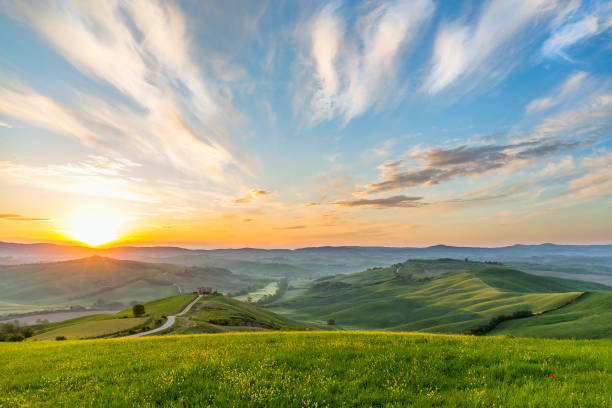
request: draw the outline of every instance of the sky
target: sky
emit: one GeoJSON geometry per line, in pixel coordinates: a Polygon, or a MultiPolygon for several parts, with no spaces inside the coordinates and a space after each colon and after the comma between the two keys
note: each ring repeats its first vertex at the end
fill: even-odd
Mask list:
{"type": "Polygon", "coordinates": [[[542,243],[581,244],[612,243],[612,3],[604,1],[511,0],[450,2],[430,0],[371,0],[345,2],[273,1],[56,1],[0,0],[0,240],[15,242],[80,242],[92,244],[178,245],[203,248],[234,247],[290,248],[325,245],[427,246],[436,244],[493,246],[542,243]]]}

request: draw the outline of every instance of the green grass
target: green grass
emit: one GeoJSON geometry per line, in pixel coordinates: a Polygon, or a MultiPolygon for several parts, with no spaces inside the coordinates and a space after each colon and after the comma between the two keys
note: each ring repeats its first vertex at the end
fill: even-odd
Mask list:
{"type": "MultiPolygon", "coordinates": [[[[570,303],[587,290],[610,288],[594,283],[531,275],[501,266],[486,266],[482,263],[451,260],[413,260],[385,268],[373,268],[362,272],[319,279],[312,282],[307,289],[290,290],[279,300],[265,307],[279,314],[323,328],[416,331],[440,333],[470,333],[474,327],[487,323],[491,318],[523,310],[529,310],[537,314],[559,308],[570,303]],[[336,326],[326,326],[327,319],[334,319],[336,326]]],[[[568,322],[559,326],[563,329],[548,332],[543,326],[538,331],[538,336],[569,338],[576,335],[571,328],[580,326],[580,337],[603,338],[612,338],[612,319],[601,319],[593,308],[574,309],[571,320],[560,312],[533,317],[543,322],[547,316],[547,324],[568,322]]],[[[601,296],[612,301],[612,292],[604,291],[601,296]]],[[[509,334],[530,335],[525,332],[508,329],[509,334]]],[[[528,318],[512,324],[529,324],[533,318],[528,318]]]]}
{"type": "Polygon", "coordinates": [[[507,321],[499,325],[491,334],[509,334],[527,337],[572,338],[582,339],[593,338],[612,338],[612,295],[607,292],[586,293],[571,304],[563,308],[530,318],[507,321]]]}
{"type": "Polygon", "coordinates": [[[570,292],[596,290],[611,290],[612,288],[602,284],[592,282],[557,278],[528,274],[514,269],[497,267],[489,267],[474,271],[474,274],[484,281],[487,284],[499,290],[507,292],[538,293],[547,293],[570,292]]]}
{"type": "Polygon", "coordinates": [[[199,300],[185,316],[181,318],[181,327],[176,332],[181,333],[213,333],[235,331],[264,330],[303,330],[308,328],[303,324],[283,317],[264,309],[222,295],[208,295],[199,300]]]}
{"type": "MultiPolygon", "coordinates": [[[[174,315],[182,311],[191,301],[195,299],[196,295],[191,293],[189,294],[178,295],[155,300],[144,303],[146,315],[158,316],[167,315],[174,315]]],[[[117,314],[119,316],[132,316],[132,308],[129,308],[117,314]]]]}
{"type": "Polygon", "coordinates": [[[135,328],[147,322],[148,318],[135,318],[131,318],[90,321],[74,324],[45,332],[41,334],[32,337],[28,341],[49,340],[54,340],[61,335],[67,339],[75,339],[94,338],[101,337],[128,330],[135,328]]]}
{"type": "MultiPolygon", "coordinates": [[[[33,340],[53,339],[57,336],[65,334],[58,334],[50,336],[45,335],[48,333],[54,333],[60,329],[77,327],[71,333],[72,338],[91,338],[103,336],[130,329],[144,323],[144,321],[130,327],[123,328],[123,323],[116,323],[120,321],[130,320],[123,317],[133,317],[131,307],[115,314],[104,314],[84,316],[59,322],[45,323],[31,326],[35,332],[45,332],[34,337],[33,340]],[[118,330],[110,331],[100,335],[97,329],[98,327],[118,328],[118,330]],[[95,323],[97,322],[109,322],[107,323],[95,323]]],[[[195,298],[195,294],[184,294],[156,300],[144,303],[145,309],[145,321],[151,321],[159,319],[163,315],[172,315],[178,313],[195,298]]]]}
{"type": "Polygon", "coordinates": [[[151,407],[155,406],[282,407],[306,406],[449,407],[612,407],[612,358],[610,341],[581,341],[386,333],[333,332],[294,332],[175,336],[151,338],[24,343],[0,343],[0,407],[36,406],[45,407],[126,406],[151,407]]]}

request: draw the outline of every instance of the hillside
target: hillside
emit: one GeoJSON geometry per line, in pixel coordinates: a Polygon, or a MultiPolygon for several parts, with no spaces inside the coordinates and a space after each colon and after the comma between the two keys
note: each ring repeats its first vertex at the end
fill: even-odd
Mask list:
{"type": "MultiPolygon", "coordinates": [[[[294,319],[325,327],[330,320],[335,324],[331,327],[346,329],[377,329],[447,333],[470,333],[471,329],[501,315],[508,315],[518,311],[528,310],[537,314],[569,304],[585,291],[595,289],[610,289],[605,286],[583,281],[573,281],[530,275],[503,267],[483,267],[484,264],[450,260],[428,261],[408,261],[388,268],[376,268],[355,274],[341,275],[316,280],[304,289],[289,290],[283,297],[267,306],[271,310],[294,319]],[[465,268],[479,267],[473,270],[461,270],[465,268]]],[[[593,338],[607,337],[609,322],[592,328],[591,334],[593,338]]],[[[612,292],[600,292],[603,298],[612,298],[612,292]]],[[[584,309],[581,313],[588,315],[591,311],[584,309]]],[[[572,337],[568,331],[563,337],[572,337]]]]}
{"type": "Polygon", "coordinates": [[[269,311],[222,295],[208,295],[199,300],[189,312],[178,318],[178,322],[170,333],[174,334],[215,333],[238,331],[295,330],[309,329],[304,324],[291,320],[269,311]]]}
{"type": "Polygon", "coordinates": [[[385,333],[326,332],[294,333],[244,333],[123,339],[22,343],[0,343],[0,357],[5,375],[0,375],[0,406],[99,406],[111,403],[115,406],[235,406],[237,401],[245,407],[326,406],[396,406],[429,407],[435,406],[574,407],[582,406],[603,407],[612,405],[609,385],[612,381],[611,341],[558,341],[537,339],[385,333]]]}
{"type": "Polygon", "coordinates": [[[510,334],[523,337],[545,337],[586,339],[601,338],[612,339],[612,297],[610,293],[604,292],[587,292],[572,303],[560,309],[526,319],[511,320],[502,323],[490,333],[494,335],[501,334],[510,334]]]}
{"type": "Polygon", "coordinates": [[[164,264],[147,263],[94,256],[70,261],[39,264],[0,266],[0,277],[3,283],[0,287],[0,299],[4,304],[35,305],[43,306],[78,305],[88,306],[95,303],[99,306],[110,305],[119,308],[126,306],[131,302],[140,302],[192,291],[199,286],[211,286],[220,291],[244,289],[254,285],[262,285],[266,282],[234,274],[227,269],[208,267],[193,267],[164,264]]]}
{"type": "MultiPolygon", "coordinates": [[[[175,315],[181,311],[195,298],[195,294],[184,294],[155,300],[144,304],[146,313],[142,318],[134,318],[131,308],[115,314],[106,314],[85,316],[60,322],[40,324],[31,326],[36,333],[29,341],[46,340],[53,340],[61,336],[71,339],[81,339],[103,337],[115,337],[147,330],[162,324],[166,316],[175,315]]],[[[238,331],[303,330],[309,328],[298,322],[287,319],[272,312],[218,294],[204,295],[191,309],[188,313],[178,317],[174,326],[165,333],[214,333],[238,331]]]]}

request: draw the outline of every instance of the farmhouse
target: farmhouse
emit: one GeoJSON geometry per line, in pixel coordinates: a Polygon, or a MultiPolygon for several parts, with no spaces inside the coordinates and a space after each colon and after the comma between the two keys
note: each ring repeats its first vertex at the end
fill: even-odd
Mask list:
{"type": "Polygon", "coordinates": [[[210,287],[200,287],[196,289],[199,295],[209,294],[213,292],[213,289],[210,287]]]}

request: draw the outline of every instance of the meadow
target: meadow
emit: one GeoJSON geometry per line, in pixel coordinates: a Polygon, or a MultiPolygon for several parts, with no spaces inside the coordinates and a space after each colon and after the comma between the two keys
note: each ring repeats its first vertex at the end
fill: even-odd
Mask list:
{"type": "Polygon", "coordinates": [[[464,334],[496,317],[522,311],[531,311],[535,316],[506,324],[504,335],[562,338],[612,338],[610,323],[612,316],[612,288],[593,282],[577,281],[533,275],[499,265],[492,266],[481,263],[449,260],[413,260],[383,268],[372,268],[361,272],[318,279],[303,288],[289,290],[278,300],[265,306],[268,310],[315,326],[349,330],[385,330],[464,334]],[[586,292],[596,294],[598,301],[589,307],[582,306],[574,307],[566,315],[560,312],[575,303],[583,305],[581,298],[586,292]],[[519,330],[525,323],[535,325],[528,332],[519,330]],[[547,329],[551,323],[560,324],[555,331],[547,329]],[[328,327],[330,319],[336,324],[328,327]]]}
{"type": "Polygon", "coordinates": [[[60,336],[70,339],[96,338],[137,329],[146,324],[152,327],[161,317],[178,313],[194,299],[195,294],[185,294],[159,299],[145,303],[145,316],[140,318],[134,318],[131,308],[112,314],[100,314],[84,316],[64,321],[38,324],[31,326],[35,332],[40,333],[27,341],[50,340],[60,336]]]}
{"type": "Polygon", "coordinates": [[[555,340],[449,335],[367,332],[278,332],[274,333],[240,333],[142,338],[0,344],[0,407],[38,406],[118,406],[175,406],[321,407],[332,406],[428,407],[437,406],[468,407],[612,407],[612,341],[555,340]]]}

